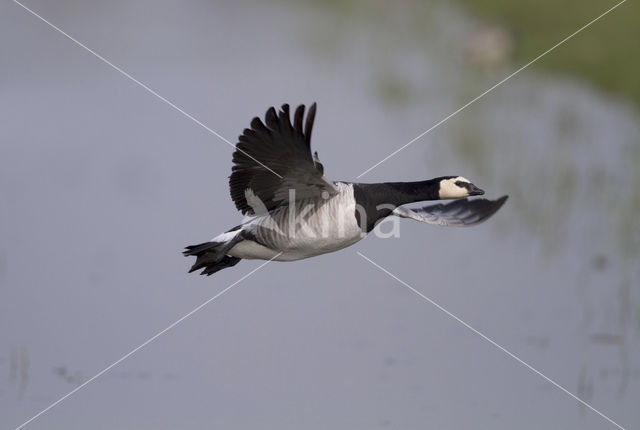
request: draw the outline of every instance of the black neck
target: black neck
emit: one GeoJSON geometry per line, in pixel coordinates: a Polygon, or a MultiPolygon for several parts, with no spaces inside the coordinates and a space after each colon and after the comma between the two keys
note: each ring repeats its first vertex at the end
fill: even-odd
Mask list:
{"type": "Polygon", "coordinates": [[[356,202],[356,217],[360,226],[368,232],[374,227],[376,222],[385,217],[390,215],[393,210],[397,207],[405,204],[423,201],[439,199],[440,182],[443,178],[430,179],[430,180],[411,182],[396,182],[369,184],[354,184],[354,195],[356,202]],[[362,218],[360,212],[366,214],[366,223],[362,218]]]}
{"type": "Polygon", "coordinates": [[[390,204],[397,207],[402,205],[416,202],[439,199],[440,182],[440,178],[422,181],[408,182],[393,182],[377,184],[369,184],[373,186],[372,191],[374,195],[372,197],[376,200],[378,200],[378,204],[390,204]]]}

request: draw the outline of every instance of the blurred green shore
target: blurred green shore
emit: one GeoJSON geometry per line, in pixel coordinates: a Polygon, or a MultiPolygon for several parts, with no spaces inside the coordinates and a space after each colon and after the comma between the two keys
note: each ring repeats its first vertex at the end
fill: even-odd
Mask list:
{"type": "MultiPolygon", "coordinates": [[[[640,57],[638,53],[640,6],[639,2],[627,1],[537,62],[535,67],[584,79],[614,94],[628,97],[640,106],[640,57]]],[[[519,64],[525,64],[613,6],[620,1],[582,0],[569,0],[560,2],[552,0],[461,0],[462,4],[472,13],[489,23],[505,28],[513,37],[513,60],[519,64]]]]}

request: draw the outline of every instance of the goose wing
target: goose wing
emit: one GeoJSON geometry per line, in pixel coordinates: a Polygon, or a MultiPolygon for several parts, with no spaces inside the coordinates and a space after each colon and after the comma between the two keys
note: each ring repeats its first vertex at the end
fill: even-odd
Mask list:
{"type": "Polygon", "coordinates": [[[245,129],[238,142],[233,157],[233,166],[229,181],[231,197],[239,211],[244,214],[253,215],[257,212],[268,211],[276,207],[289,202],[291,189],[295,191],[295,200],[322,196],[323,191],[333,196],[337,191],[335,185],[323,176],[324,169],[318,158],[316,153],[312,156],[310,145],[311,134],[317,105],[313,103],[310,107],[303,125],[305,106],[300,104],[295,111],[293,124],[290,123],[289,104],[283,104],[279,113],[272,107],[267,110],[264,124],[257,116],[252,120],[250,129],[245,129]]]}
{"type": "Polygon", "coordinates": [[[457,200],[447,204],[438,204],[415,209],[410,209],[402,207],[396,208],[392,213],[398,216],[408,218],[427,223],[445,226],[454,226],[458,227],[471,226],[481,223],[497,212],[507,200],[508,196],[506,195],[496,200],[480,199],[470,200],[466,198],[457,200]]]}

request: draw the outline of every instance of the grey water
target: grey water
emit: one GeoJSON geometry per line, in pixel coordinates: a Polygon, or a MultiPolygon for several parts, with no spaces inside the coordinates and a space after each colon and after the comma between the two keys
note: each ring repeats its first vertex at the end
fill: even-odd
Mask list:
{"type": "MultiPolygon", "coordinates": [[[[293,263],[272,262],[30,423],[30,429],[301,429],[616,428],[611,423],[460,322],[464,322],[622,426],[634,429],[640,418],[640,292],[638,287],[640,239],[640,113],[627,101],[604,94],[581,79],[548,75],[533,67],[517,75],[359,179],[365,182],[417,180],[448,174],[464,175],[494,198],[509,193],[508,204],[489,222],[471,229],[445,229],[402,220],[400,238],[369,238],[340,252],[293,263]],[[358,255],[357,250],[441,307],[435,306],[358,255]]],[[[208,278],[186,273],[190,263],[179,253],[185,245],[207,240],[241,220],[226,190],[233,148],[12,2],[0,3],[0,289],[0,426],[15,428],[261,264],[250,260],[208,278]]],[[[30,0],[24,4],[233,143],[250,119],[275,104],[319,103],[312,143],[332,180],[351,180],[520,67],[499,54],[479,63],[468,52],[482,25],[460,9],[443,2],[405,3],[400,8],[380,3],[255,2],[91,2],[30,0]]]]}

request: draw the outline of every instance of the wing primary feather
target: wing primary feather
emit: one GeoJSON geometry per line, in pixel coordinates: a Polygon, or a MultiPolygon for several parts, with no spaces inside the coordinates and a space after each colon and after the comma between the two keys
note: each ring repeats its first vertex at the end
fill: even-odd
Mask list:
{"type": "Polygon", "coordinates": [[[280,130],[279,129],[278,121],[276,112],[274,108],[275,107],[270,107],[267,111],[265,115],[266,124],[269,129],[276,131],[280,130]]]}
{"type": "Polygon", "coordinates": [[[280,131],[288,135],[292,134],[291,133],[291,128],[289,106],[288,104],[283,104],[281,107],[281,111],[279,115],[280,131]]]}
{"type": "Polygon", "coordinates": [[[303,119],[305,110],[305,106],[303,105],[299,105],[296,109],[295,113],[294,114],[294,130],[300,134],[301,135],[303,135],[303,119]]]}
{"type": "Polygon", "coordinates": [[[315,150],[313,158],[314,164],[316,168],[322,174],[324,174],[324,168],[322,164],[319,159],[317,150],[316,152],[315,150]]]}
{"type": "Polygon", "coordinates": [[[262,137],[268,137],[269,135],[269,131],[265,125],[263,123],[259,117],[254,117],[251,122],[251,128],[257,132],[263,135],[262,137]]]}
{"type": "Polygon", "coordinates": [[[308,148],[310,148],[311,137],[313,125],[315,117],[316,109],[316,104],[314,101],[310,107],[307,115],[305,123],[304,136],[305,142],[308,148]]]}

